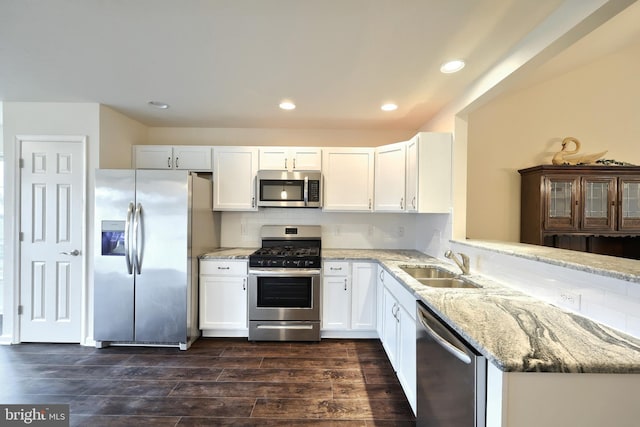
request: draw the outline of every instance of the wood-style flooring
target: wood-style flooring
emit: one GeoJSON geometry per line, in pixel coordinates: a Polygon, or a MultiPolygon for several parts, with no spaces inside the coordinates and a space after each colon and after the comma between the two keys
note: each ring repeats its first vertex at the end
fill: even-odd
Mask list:
{"type": "Polygon", "coordinates": [[[70,404],[71,426],[387,426],[414,426],[415,419],[380,342],[376,340],[323,340],[319,343],[267,342],[250,342],[245,339],[201,339],[186,351],[170,348],[132,347],[113,347],[98,349],[70,344],[24,344],[0,347],[0,404],[70,404]]]}

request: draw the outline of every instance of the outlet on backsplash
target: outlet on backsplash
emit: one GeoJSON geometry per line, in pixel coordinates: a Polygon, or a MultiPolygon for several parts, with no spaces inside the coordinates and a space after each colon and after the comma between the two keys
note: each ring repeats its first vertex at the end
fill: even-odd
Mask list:
{"type": "Polygon", "coordinates": [[[577,312],[580,311],[581,305],[581,294],[580,294],[565,290],[560,290],[558,296],[557,300],[560,306],[570,309],[577,312]]]}

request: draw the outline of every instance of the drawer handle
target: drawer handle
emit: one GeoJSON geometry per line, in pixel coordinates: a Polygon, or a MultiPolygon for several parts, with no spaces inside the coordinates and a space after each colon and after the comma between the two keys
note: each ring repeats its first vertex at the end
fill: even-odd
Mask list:
{"type": "Polygon", "coordinates": [[[342,269],[342,267],[330,267],[330,270],[335,271],[341,271],[342,269]]]}
{"type": "Polygon", "coordinates": [[[228,270],[231,268],[227,266],[225,267],[218,266],[217,268],[220,270],[228,270]]]}

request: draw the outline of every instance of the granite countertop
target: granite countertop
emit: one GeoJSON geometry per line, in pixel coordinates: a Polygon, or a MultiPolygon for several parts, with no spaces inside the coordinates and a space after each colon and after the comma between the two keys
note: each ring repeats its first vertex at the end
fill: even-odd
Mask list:
{"type": "Polygon", "coordinates": [[[249,255],[259,248],[219,248],[206,253],[199,256],[200,259],[248,259],[249,255]]]}
{"type": "MultiPolygon", "coordinates": [[[[481,287],[468,289],[434,288],[423,285],[402,270],[399,266],[432,264],[459,274],[457,266],[413,250],[397,250],[323,249],[323,258],[329,260],[366,261],[378,262],[394,277],[420,300],[436,312],[443,320],[497,367],[506,372],[624,373],[640,373],[640,339],[633,337],[500,284],[479,275],[470,275],[466,277],[481,287]]],[[[246,258],[256,249],[246,248],[228,248],[205,254],[201,258],[246,258]]]]}
{"type": "Polygon", "coordinates": [[[640,283],[640,261],[632,259],[623,258],[583,252],[576,256],[576,251],[521,243],[497,241],[465,240],[455,240],[457,244],[483,249],[488,249],[495,252],[543,262],[575,270],[582,271],[632,282],[640,283]]]}

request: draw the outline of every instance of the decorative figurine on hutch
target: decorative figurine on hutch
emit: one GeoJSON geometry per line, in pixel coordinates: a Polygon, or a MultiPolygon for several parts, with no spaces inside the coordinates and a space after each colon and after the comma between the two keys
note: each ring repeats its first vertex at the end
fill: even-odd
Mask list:
{"type": "Polygon", "coordinates": [[[554,165],[588,165],[596,163],[597,160],[604,156],[607,152],[606,150],[598,153],[577,156],[573,156],[580,150],[581,144],[575,137],[565,137],[562,142],[562,149],[553,156],[552,163],[554,165]],[[575,150],[568,150],[567,147],[570,142],[575,144],[575,150]],[[568,158],[565,156],[572,156],[568,158]]]}

